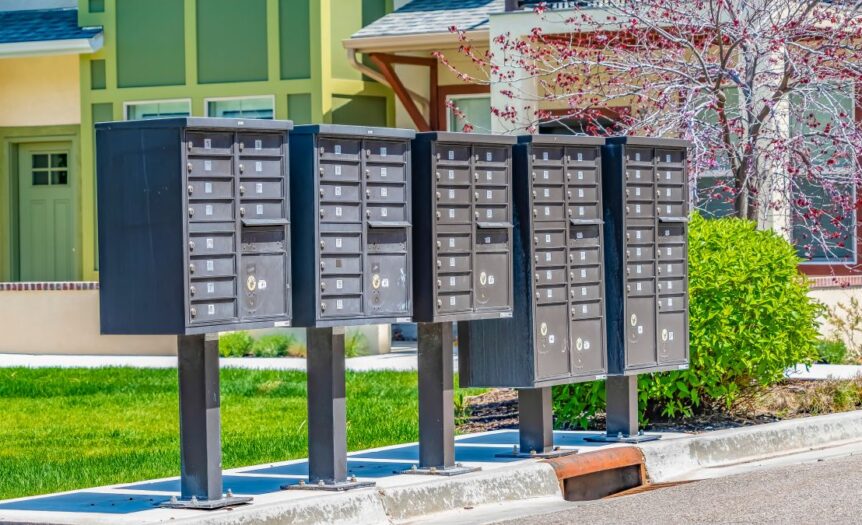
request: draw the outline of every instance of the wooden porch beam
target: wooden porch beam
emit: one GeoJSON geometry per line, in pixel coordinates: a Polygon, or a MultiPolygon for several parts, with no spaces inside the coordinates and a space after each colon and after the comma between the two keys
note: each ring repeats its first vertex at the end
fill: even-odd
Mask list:
{"type": "MultiPolygon", "coordinates": [[[[407,111],[417,129],[423,132],[432,130],[431,126],[424,116],[395,72],[392,63],[408,63],[406,62],[397,62],[392,58],[401,59],[413,58],[411,57],[396,57],[393,55],[385,55],[377,53],[370,53],[369,57],[389,84],[407,111]]],[[[429,111],[433,111],[433,106],[429,111]]],[[[427,65],[425,64],[415,64],[418,65],[427,65]]]]}

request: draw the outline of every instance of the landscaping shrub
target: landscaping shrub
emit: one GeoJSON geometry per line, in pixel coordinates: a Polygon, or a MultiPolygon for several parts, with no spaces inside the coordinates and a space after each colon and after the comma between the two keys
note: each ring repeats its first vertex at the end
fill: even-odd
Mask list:
{"type": "MultiPolygon", "coordinates": [[[[695,214],[690,225],[689,241],[690,317],[690,341],[691,365],[688,370],[646,375],[638,378],[642,412],[647,415],[688,416],[705,408],[730,407],[740,396],[752,394],[783,379],[785,369],[799,363],[811,363],[817,356],[819,304],[808,297],[808,284],[796,267],[800,261],[793,246],[774,232],[757,230],[753,222],[734,218],[706,220],[695,214]]],[[[564,426],[585,426],[596,411],[604,409],[604,385],[596,383],[563,386],[555,388],[555,408],[558,420],[564,426]]]]}
{"type": "Polygon", "coordinates": [[[269,334],[261,337],[255,340],[251,348],[251,354],[256,357],[279,357],[288,356],[290,347],[296,344],[296,339],[294,336],[285,334],[269,334]]]}
{"type": "Polygon", "coordinates": [[[848,350],[846,345],[842,340],[828,339],[824,339],[817,342],[817,362],[824,364],[845,364],[848,360],[848,350]]]}
{"type": "Polygon", "coordinates": [[[229,333],[221,334],[219,338],[219,353],[221,357],[241,357],[250,353],[253,342],[253,339],[249,333],[244,331],[238,331],[229,333]]]}

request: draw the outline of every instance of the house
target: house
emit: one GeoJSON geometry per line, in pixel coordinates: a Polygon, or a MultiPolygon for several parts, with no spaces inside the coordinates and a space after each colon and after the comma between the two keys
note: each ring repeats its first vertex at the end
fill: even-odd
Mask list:
{"type": "Polygon", "coordinates": [[[390,89],[354,68],[340,41],[392,10],[392,0],[44,0],[6,0],[0,4],[0,335],[0,352],[39,353],[174,353],[174,337],[108,337],[99,335],[98,258],[94,164],[94,123],[106,121],[184,115],[290,119],[298,123],[323,122],[374,125],[395,125],[394,98],[390,89]]]}

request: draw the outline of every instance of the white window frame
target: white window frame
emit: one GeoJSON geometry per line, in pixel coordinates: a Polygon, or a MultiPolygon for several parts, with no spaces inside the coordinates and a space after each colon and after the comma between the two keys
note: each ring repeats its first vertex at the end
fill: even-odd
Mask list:
{"type": "Polygon", "coordinates": [[[210,102],[215,102],[236,100],[259,99],[268,99],[272,102],[273,119],[276,119],[276,99],[275,95],[243,95],[245,96],[222,97],[212,97],[204,99],[204,113],[206,117],[218,118],[209,114],[210,102]]]}
{"type": "Polygon", "coordinates": [[[189,109],[189,116],[193,115],[191,98],[181,98],[177,99],[160,99],[146,100],[124,101],[123,104],[123,120],[129,120],[129,108],[136,105],[149,104],[174,103],[188,103],[189,109]]]}
{"type": "MultiPolygon", "coordinates": [[[[457,94],[453,94],[447,95],[445,100],[446,108],[446,129],[450,132],[461,132],[463,129],[452,130],[448,128],[454,114],[449,102],[455,99],[488,99],[490,107],[491,98],[491,94],[473,94],[465,94],[461,95],[457,94]]],[[[491,133],[493,130],[484,130],[477,130],[482,133],[491,133]]]]}

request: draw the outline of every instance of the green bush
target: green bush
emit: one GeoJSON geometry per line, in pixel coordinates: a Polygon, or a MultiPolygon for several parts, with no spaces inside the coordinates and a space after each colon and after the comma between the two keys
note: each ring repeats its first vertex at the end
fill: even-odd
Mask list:
{"type": "Polygon", "coordinates": [[[290,355],[288,350],[297,343],[295,336],[284,334],[269,334],[256,339],[253,344],[251,350],[251,354],[255,357],[281,357],[290,355]]]}
{"type": "Polygon", "coordinates": [[[824,339],[817,342],[817,362],[825,364],[846,364],[848,361],[848,350],[846,345],[842,340],[828,339],[824,339]]]}
{"type": "Polygon", "coordinates": [[[367,354],[368,348],[367,338],[364,333],[357,329],[347,330],[345,336],[345,356],[349,358],[367,354]]]}
{"type": "MultiPolygon", "coordinates": [[[[784,239],[772,231],[758,231],[753,222],[733,218],[710,220],[695,215],[690,225],[689,240],[690,320],[690,350],[691,364],[688,370],[640,376],[639,390],[642,412],[647,415],[688,416],[705,408],[730,407],[737,399],[783,379],[785,369],[799,363],[811,363],[817,356],[818,318],[822,311],[821,305],[807,297],[808,284],[796,267],[800,261],[794,248],[784,239]]],[[[558,419],[563,426],[585,426],[596,411],[604,409],[604,389],[601,383],[562,386],[555,389],[555,408],[558,419]]]]}
{"type": "Polygon", "coordinates": [[[248,332],[242,331],[221,334],[219,338],[219,353],[221,357],[241,357],[250,353],[253,342],[253,339],[248,332]]]}

